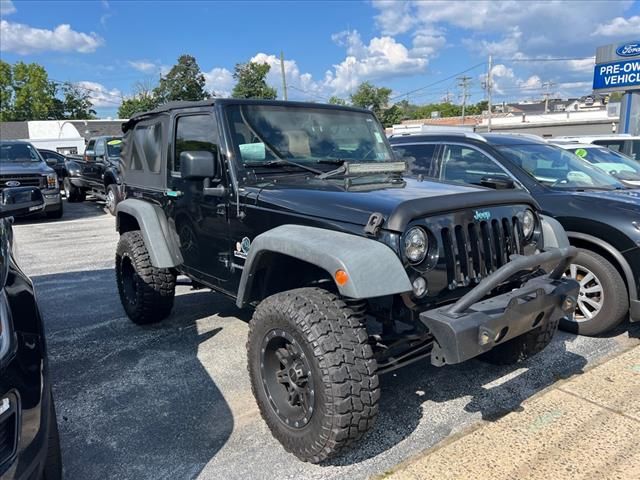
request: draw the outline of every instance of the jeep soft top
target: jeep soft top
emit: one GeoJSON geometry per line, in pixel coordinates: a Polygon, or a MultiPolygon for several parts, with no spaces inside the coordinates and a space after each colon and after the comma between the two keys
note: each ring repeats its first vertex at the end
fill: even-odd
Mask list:
{"type": "Polygon", "coordinates": [[[558,222],[540,215],[535,201],[526,193],[433,182],[404,175],[405,163],[396,161],[380,124],[368,110],[306,103],[216,99],[203,102],[170,104],[137,116],[125,124],[122,155],[125,198],[117,207],[117,227],[120,237],[116,255],[116,276],[121,301],[130,319],[139,324],[158,322],[171,313],[178,273],[189,276],[194,287],[207,287],[234,298],[238,307],[255,306],[247,344],[249,372],[256,401],[269,428],[286,449],[305,461],[320,462],[362,436],[372,425],[378,412],[379,374],[428,357],[433,365],[456,364],[477,356],[490,362],[511,363],[533,356],[550,342],[560,318],[574,309],[578,283],[561,277],[574,252],[558,222]]]}

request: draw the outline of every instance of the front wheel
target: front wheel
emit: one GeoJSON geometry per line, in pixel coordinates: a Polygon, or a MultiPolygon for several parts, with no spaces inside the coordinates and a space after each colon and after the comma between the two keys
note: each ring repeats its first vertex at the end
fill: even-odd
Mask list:
{"type": "Polygon", "coordinates": [[[251,320],[247,346],[248,352],[248,366],[253,393],[261,413],[273,435],[286,449],[302,460],[316,463],[327,459],[363,436],[372,426],[377,415],[380,393],[375,360],[362,319],[334,294],[318,288],[302,288],[276,294],[264,300],[257,308],[251,320]]]}
{"type": "Polygon", "coordinates": [[[116,278],[120,299],[125,311],[131,320],[137,324],[148,324],[160,322],[170,314],[174,303],[176,276],[170,269],[153,267],[149,254],[140,231],[130,231],[121,235],[116,252],[116,278]]]}
{"type": "Polygon", "coordinates": [[[116,208],[118,203],[120,199],[118,189],[116,184],[111,184],[107,186],[106,193],[106,207],[110,214],[115,216],[116,212],[116,208]]]}
{"type": "Polygon", "coordinates": [[[629,309],[629,297],[626,285],[622,277],[614,265],[605,258],[589,250],[583,249],[578,249],[578,254],[566,273],[568,277],[575,279],[580,285],[576,310],[573,318],[563,319],[560,324],[561,329],[582,335],[597,335],[605,332],[617,326],[624,318],[629,309]]]}
{"type": "Polygon", "coordinates": [[[64,188],[65,194],[67,201],[72,202],[83,202],[86,198],[86,192],[78,187],[72,184],[68,177],[65,177],[63,181],[64,188]]]}

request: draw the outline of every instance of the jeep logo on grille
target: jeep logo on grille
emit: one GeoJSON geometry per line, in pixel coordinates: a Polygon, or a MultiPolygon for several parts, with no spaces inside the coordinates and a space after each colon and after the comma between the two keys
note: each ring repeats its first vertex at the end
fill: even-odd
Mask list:
{"type": "Polygon", "coordinates": [[[9,181],[8,181],[4,184],[8,187],[17,187],[21,185],[22,184],[18,181],[11,180],[9,181]]]}
{"type": "Polygon", "coordinates": [[[492,214],[488,211],[480,211],[476,210],[474,214],[474,220],[479,221],[486,221],[490,219],[492,214]]]}

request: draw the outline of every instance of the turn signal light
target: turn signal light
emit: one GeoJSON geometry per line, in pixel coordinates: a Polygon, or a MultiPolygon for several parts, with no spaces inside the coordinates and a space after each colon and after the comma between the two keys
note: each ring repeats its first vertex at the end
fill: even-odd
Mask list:
{"type": "Polygon", "coordinates": [[[348,282],[349,278],[348,274],[343,270],[340,269],[335,272],[334,277],[336,282],[339,286],[343,286],[344,285],[348,282]]]}

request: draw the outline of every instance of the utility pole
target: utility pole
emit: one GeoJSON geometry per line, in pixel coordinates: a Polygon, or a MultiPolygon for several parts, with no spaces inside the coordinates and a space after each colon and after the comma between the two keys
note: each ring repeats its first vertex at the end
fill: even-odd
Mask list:
{"type": "Polygon", "coordinates": [[[548,101],[551,94],[550,89],[553,85],[555,85],[553,82],[549,81],[550,82],[545,82],[541,85],[545,88],[546,88],[546,92],[544,93],[545,103],[545,114],[549,112],[548,107],[548,101]]]}
{"type": "Polygon", "coordinates": [[[489,55],[488,62],[487,87],[486,85],[487,90],[488,110],[488,116],[487,131],[491,132],[492,107],[492,65],[493,67],[492,55],[489,55]]]}
{"type": "Polygon", "coordinates": [[[287,89],[285,73],[284,62],[284,58],[283,51],[281,51],[280,58],[281,73],[282,77],[283,95],[284,100],[286,101],[288,100],[287,89]]]}
{"type": "Polygon", "coordinates": [[[464,126],[465,120],[465,115],[466,103],[467,99],[470,95],[467,91],[471,77],[467,76],[462,76],[457,78],[461,82],[457,85],[462,88],[462,123],[464,126]]]}

